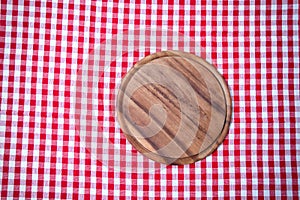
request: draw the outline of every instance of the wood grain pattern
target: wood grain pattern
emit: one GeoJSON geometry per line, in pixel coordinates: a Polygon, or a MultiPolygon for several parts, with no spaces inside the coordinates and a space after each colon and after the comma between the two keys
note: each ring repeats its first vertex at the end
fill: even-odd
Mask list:
{"type": "Polygon", "coordinates": [[[120,87],[117,99],[117,117],[122,130],[131,144],[140,152],[149,158],[162,163],[169,164],[183,164],[192,163],[205,157],[214,151],[223,140],[227,134],[231,117],[231,100],[229,91],[225,81],[215,68],[204,60],[192,54],[178,51],[164,51],[146,57],[138,62],[127,74],[123,79],[120,87]]]}

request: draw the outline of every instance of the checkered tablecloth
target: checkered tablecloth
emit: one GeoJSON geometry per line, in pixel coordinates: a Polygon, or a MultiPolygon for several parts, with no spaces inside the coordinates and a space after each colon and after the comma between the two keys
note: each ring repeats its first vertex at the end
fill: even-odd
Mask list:
{"type": "MultiPolygon", "coordinates": [[[[197,1],[181,3],[177,0],[164,1],[108,2],[74,2],[66,3],[30,1],[22,2],[9,2],[2,0],[1,5],[0,50],[0,83],[1,103],[0,116],[0,198],[76,199],[149,198],[165,199],[176,198],[256,198],[263,197],[270,198],[279,197],[293,199],[300,198],[300,97],[299,24],[300,6],[297,1],[197,1]],[[116,164],[123,148],[132,153],[137,153],[125,139],[115,119],[114,110],[114,95],[121,78],[132,65],[140,59],[149,54],[163,49],[180,49],[200,55],[203,55],[213,63],[228,83],[231,92],[233,103],[232,121],[229,132],[222,145],[211,155],[205,159],[194,164],[182,166],[158,166],[154,171],[149,169],[155,165],[146,159],[141,164],[134,167],[145,170],[122,170],[109,166],[116,164]],[[108,143],[103,141],[99,144],[114,144],[101,147],[100,157],[95,158],[82,142],[80,127],[76,128],[80,121],[76,98],[78,94],[78,79],[83,73],[85,61],[89,61],[91,53],[97,52],[100,56],[98,65],[103,78],[96,87],[102,103],[97,104],[97,120],[101,122],[100,128],[96,127],[99,134],[107,134],[108,143]],[[110,67],[105,71],[101,64],[110,67]],[[181,38],[188,38],[183,44],[181,38]],[[108,44],[107,40],[117,45],[108,44]]],[[[119,165],[131,165],[133,160],[120,160],[119,165]]],[[[94,111],[93,104],[90,110],[94,111]]]]}

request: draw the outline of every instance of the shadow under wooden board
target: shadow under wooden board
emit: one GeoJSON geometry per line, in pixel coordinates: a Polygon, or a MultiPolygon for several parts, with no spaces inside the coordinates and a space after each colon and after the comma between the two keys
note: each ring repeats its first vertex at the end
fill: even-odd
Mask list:
{"type": "Polygon", "coordinates": [[[148,56],[139,61],[133,66],[122,80],[118,93],[117,100],[117,118],[121,128],[129,142],[141,153],[147,157],[155,161],[166,164],[186,164],[193,163],[204,158],[211,153],[221,144],[228,132],[231,116],[231,99],[229,90],[225,81],[216,68],[201,58],[189,53],[171,50],[156,53],[148,56]]]}

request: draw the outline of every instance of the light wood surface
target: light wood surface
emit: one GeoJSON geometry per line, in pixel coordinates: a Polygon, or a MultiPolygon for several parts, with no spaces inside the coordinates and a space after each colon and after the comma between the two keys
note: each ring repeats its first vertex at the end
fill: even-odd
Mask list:
{"type": "Polygon", "coordinates": [[[140,153],[155,161],[167,164],[188,164],[202,159],[214,151],[224,139],[228,131],[231,117],[231,100],[229,91],[226,83],[223,78],[214,67],[203,59],[192,54],[178,51],[165,51],[150,55],[139,61],[126,75],[123,79],[120,86],[117,99],[117,118],[122,130],[129,141],[140,153]]]}

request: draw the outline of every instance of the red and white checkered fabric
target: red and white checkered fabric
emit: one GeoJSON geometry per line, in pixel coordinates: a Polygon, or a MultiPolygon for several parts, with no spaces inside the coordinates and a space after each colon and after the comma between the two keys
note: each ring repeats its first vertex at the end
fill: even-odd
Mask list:
{"type": "MultiPolygon", "coordinates": [[[[300,96],[299,25],[300,6],[297,1],[270,1],[264,2],[222,1],[193,1],[182,4],[177,0],[172,0],[163,3],[156,1],[116,2],[76,2],[64,3],[27,1],[23,3],[9,2],[3,0],[1,4],[0,49],[0,91],[1,95],[0,122],[0,198],[7,198],[70,199],[95,198],[99,199],[124,198],[215,198],[250,198],[267,197],[300,198],[300,96]],[[167,166],[153,171],[143,163],[144,172],[118,170],[94,158],[82,143],[77,126],[76,108],[77,103],[78,75],[91,54],[106,40],[132,30],[136,43],[121,44],[121,47],[148,47],[152,49],[142,48],[129,52],[125,51],[119,55],[106,48],[104,63],[110,61],[111,56],[116,56],[116,62],[104,65],[111,65],[109,70],[103,70],[103,79],[99,83],[98,88],[103,89],[102,104],[98,107],[96,120],[103,122],[100,133],[107,134],[110,141],[116,148],[102,148],[102,154],[112,156],[108,160],[118,161],[119,149],[133,151],[115,122],[112,105],[118,81],[134,63],[146,55],[165,48],[180,48],[200,55],[197,49],[201,47],[227,81],[232,94],[233,106],[233,115],[230,130],[223,144],[209,157],[192,165],[178,166],[167,166]],[[157,30],[165,30],[173,36],[182,35],[194,42],[181,44],[157,34],[157,30]],[[146,30],[155,30],[150,43],[144,38],[146,30]]],[[[123,164],[130,164],[133,160],[125,160],[123,164]]]]}

